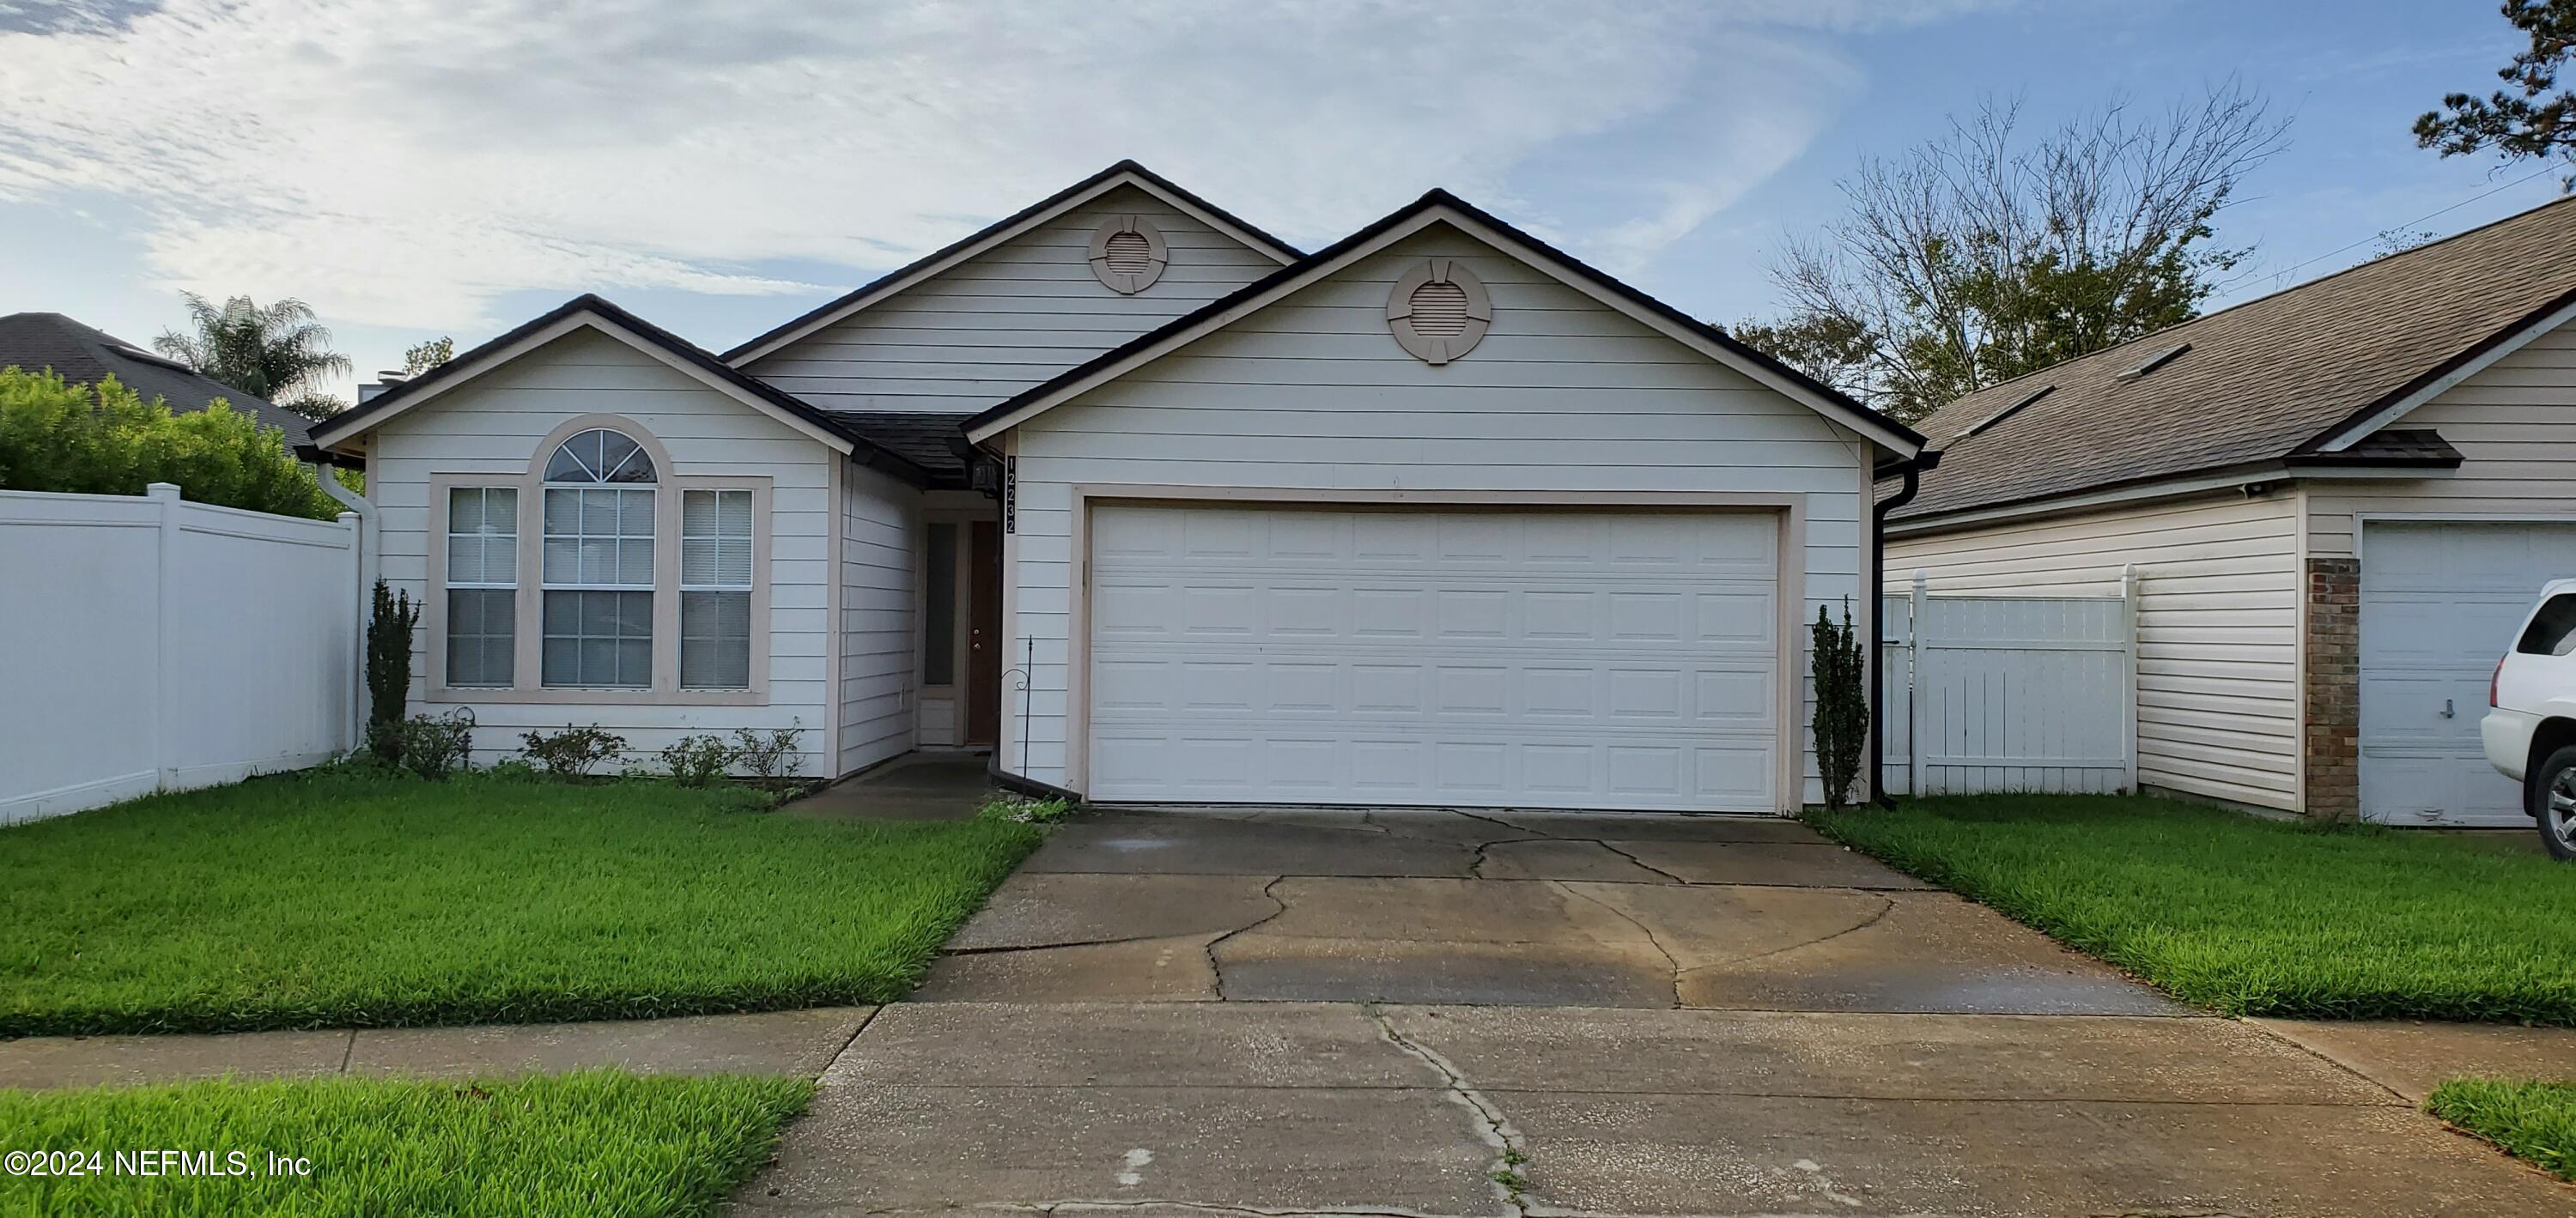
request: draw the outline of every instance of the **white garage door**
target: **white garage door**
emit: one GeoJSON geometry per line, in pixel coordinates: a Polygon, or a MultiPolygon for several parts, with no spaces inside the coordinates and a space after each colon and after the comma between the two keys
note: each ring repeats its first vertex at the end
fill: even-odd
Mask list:
{"type": "Polygon", "coordinates": [[[2359,749],[2360,801],[2365,818],[2394,824],[2528,827],[2532,822],[2519,808],[2519,786],[2495,772],[2485,760],[2478,734],[2493,670],[2545,580],[2576,574],[2576,524],[2366,523],[2362,552],[2359,749]]]}
{"type": "Polygon", "coordinates": [[[1091,521],[1089,794],[1100,801],[1441,805],[1733,811],[1776,811],[1777,519],[1757,513],[1610,513],[1101,506],[1091,521]]]}

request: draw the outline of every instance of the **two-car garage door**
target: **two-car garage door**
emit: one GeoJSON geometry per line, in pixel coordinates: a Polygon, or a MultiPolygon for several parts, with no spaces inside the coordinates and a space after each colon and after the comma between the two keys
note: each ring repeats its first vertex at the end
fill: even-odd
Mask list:
{"type": "Polygon", "coordinates": [[[1779,518],[1761,512],[1515,511],[1101,504],[1092,510],[1089,539],[1088,794],[1098,801],[1502,806],[1723,811],[1779,809],[1779,518]]]}

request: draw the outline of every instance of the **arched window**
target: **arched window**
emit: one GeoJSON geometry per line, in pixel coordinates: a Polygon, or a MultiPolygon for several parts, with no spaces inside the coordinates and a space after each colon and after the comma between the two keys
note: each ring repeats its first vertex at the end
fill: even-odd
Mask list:
{"type": "Polygon", "coordinates": [[[655,469],[649,454],[631,438],[614,430],[592,428],[563,442],[548,460],[544,474],[543,515],[541,683],[548,687],[638,689],[652,687],[655,568],[655,469]]]}
{"type": "Polygon", "coordinates": [[[767,691],[769,478],[680,472],[666,447],[634,423],[608,414],[571,419],[535,447],[517,474],[432,475],[433,494],[444,506],[445,544],[434,549],[433,578],[445,586],[433,609],[432,700],[611,704],[668,699],[678,704],[764,705],[767,691]]]}

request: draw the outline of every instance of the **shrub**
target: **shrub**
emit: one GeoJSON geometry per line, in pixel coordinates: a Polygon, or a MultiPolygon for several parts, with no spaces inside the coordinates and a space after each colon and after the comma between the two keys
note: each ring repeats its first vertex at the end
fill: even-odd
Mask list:
{"type": "Polygon", "coordinates": [[[381,579],[375,585],[366,648],[366,680],[370,698],[367,737],[368,748],[379,760],[392,765],[403,764],[404,731],[403,726],[411,675],[412,644],[419,616],[419,607],[409,601],[407,593],[393,593],[381,579]]]}
{"type": "Polygon", "coordinates": [[[720,736],[708,734],[687,736],[662,749],[660,755],[669,776],[685,786],[705,786],[724,776],[738,758],[737,749],[720,736]]]}
{"type": "Polygon", "coordinates": [[[174,414],[160,397],[148,402],[110,376],[93,385],[72,385],[52,372],[29,372],[13,366],[0,369],[0,489],[80,493],[139,495],[150,482],[175,482],[189,501],[292,516],[332,520],[342,508],[322,491],[310,468],[294,460],[282,445],[282,433],[219,401],[203,409],[174,414]]]}
{"type": "Polygon", "coordinates": [[[525,757],[556,778],[586,778],[597,764],[617,758],[623,754],[627,743],[624,737],[602,730],[596,724],[578,729],[568,724],[564,730],[550,737],[532,730],[523,735],[525,757]]]}
{"type": "Polygon", "coordinates": [[[442,716],[418,715],[401,721],[396,731],[400,765],[427,779],[442,780],[457,770],[469,766],[475,720],[470,708],[459,707],[442,716]]]}
{"type": "Polygon", "coordinates": [[[735,760],[748,775],[765,783],[775,783],[787,778],[796,761],[797,749],[803,730],[798,725],[761,735],[747,728],[736,730],[734,748],[735,760]]]}
{"type": "Polygon", "coordinates": [[[1842,623],[1835,625],[1822,605],[1811,631],[1811,671],[1815,700],[1812,729],[1825,805],[1829,810],[1847,807],[1856,784],[1869,723],[1862,648],[1846,601],[1842,623]]]}

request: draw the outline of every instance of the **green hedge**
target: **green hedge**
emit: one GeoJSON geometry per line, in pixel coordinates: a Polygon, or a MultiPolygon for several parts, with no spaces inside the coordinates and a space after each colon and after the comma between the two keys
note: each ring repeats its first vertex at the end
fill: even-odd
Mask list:
{"type": "Polygon", "coordinates": [[[110,376],[93,386],[69,384],[51,371],[30,373],[14,366],[0,369],[0,489],[138,495],[152,482],[175,482],[190,501],[285,515],[331,520],[342,508],[317,485],[310,468],[294,460],[283,447],[282,432],[218,401],[202,410],[174,414],[160,397],[148,402],[110,376]]]}

